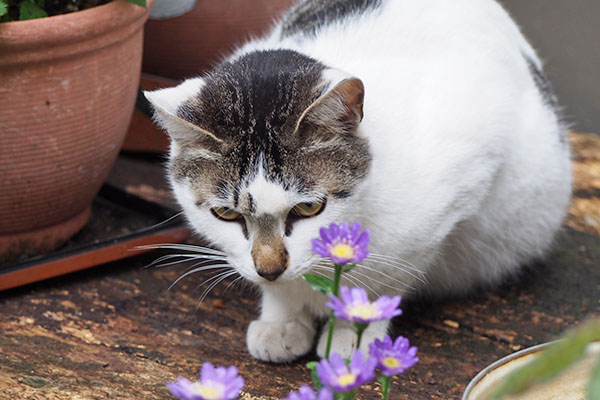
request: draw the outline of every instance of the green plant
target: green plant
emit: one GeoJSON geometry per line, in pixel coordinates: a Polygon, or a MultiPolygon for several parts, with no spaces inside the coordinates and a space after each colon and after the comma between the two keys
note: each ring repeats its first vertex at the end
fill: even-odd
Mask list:
{"type": "MultiPolygon", "coordinates": [[[[49,16],[83,10],[89,8],[107,3],[112,0],[0,0],[0,22],[4,22],[42,18],[49,16]]],[[[130,2],[145,7],[146,5],[146,0],[127,0],[130,2]]]]}
{"type": "MultiPolygon", "coordinates": [[[[537,382],[544,382],[552,379],[561,373],[567,368],[582,357],[586,347],[589,343],[600,340],[600,319],[592,319],[569,331],[559,340],[528,364],[513,372],[505,381],[492,395],[491,399],[500,399],[507,395],[521,393],[537,382]]],[[[598,362],[593,371],[588,387],[588,400],[600,400],[600,362],[598,362]]]]}

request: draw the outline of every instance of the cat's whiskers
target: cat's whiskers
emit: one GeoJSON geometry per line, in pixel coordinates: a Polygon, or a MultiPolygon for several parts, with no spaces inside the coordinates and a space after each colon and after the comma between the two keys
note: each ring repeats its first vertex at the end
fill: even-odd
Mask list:
{"type": "Polygon", "coordinates": [[[379,273],[383,275],[387,278],[392,280],[410,291],[414,291],[415,289],[414,287],[408,284],[397,279],[391,277],[382,272],[370,267],[361,264],[357,264],[355,268],[347,274],[356,274],[372,281],[376,283],[381,286],[386,287],[393,290],[398,290],[398,286],[393,286],[383,281],[366,274],[358,271],[359,268],[363,268],[369,271],[379,273]]]}
{"type": "Polygon", "coordinates": [[[211,281],[214,280],[203,292],[199,300],[196,309],[196,311],[199,306],[205,299],[210,292],[219,284],[224,280],[228,278],[237,274],[235,270],[231,271],[225,271],[217,274],[202,283],[199,287],[206,284],[211,281]]]}
{"type": "Polygon", "coordinates": [[[226,257],[222,256],[214,256],[198,254],[171,254],[162,256],[150,263],[145,268],[155,267],[160,268],[167,266],[190,262],[190,261],[199,259],[207,261],[220,261],[225,262],[227,261],[226,257]],[[163,262],[171,259],[177,259],[169,262],[163,262]]]}
{"type": "MultiPolygon", "coordinates": [[[[379,293],[376,291],[362,280],[356,276],[352,276],[351,273],[346,273],[341,275],[342,284],[344,279],[345,279],[354,286],[358,286],[363,287],[371,292],[376,296],[379,297],[379,293]]],[[[333,267],[329,264],[322,265],[324,264],[317,264],[313,267],[318,270],[323,271],[331,272],[333,267]]],[[[362,274],[364,277],[379,283],[378,281],[366,275],[362,274]]],[[[319,273],[321,275],[326,276],[331,278],[332,277],[325,274],[319,273]]]]}
{"type": "Polygon", "coordinates": [[[426,276],[424,272],[413,265],[407,261],[397,258],[372,253],[368,256],[367,260],[383,264],[384,265],[401,271],[409,275],[423,283],[426,284],[427,282],[426,276]]]}
{"type": "Polygon", "coordinates": [[[419,268],[409,261],[400,257],[376,253],[371,252],[369,257],[373,258],[382,259],[394,263],[398,264],[407,268],[422,275],[425,273],[419,268]]]}
{"type": "Polygon", "coordinates": [[[215,255],[226,256],[226,254],[222,251],[207,247],[195,245],[185,244],[177,244],[168,243],[164,244],[154,244],[150,245],[138,246],[134,249],[147,250],[164,249],[175,250],[188,251],[193,253],[191,254],[202,254],[215,255]]]}
{"type": "Polygon", "coordinates": [[[168,218],[163,221],[151,226],[148,228],[146,229],[153,229],[165,224],[169,222],[183,214],[184,214],[184,211],[182,211],[175,214],[168,218]]]}
{"type": "MultiPolygon", "coordinates": [[[[181,275],[171,284],[167,290],[171,290],[177,283],[186,277],[195,273],[209,270],[220,269],[231,269],[232,267],[227,264],[219,264],[215,265],[205,265],[194,268],[185,272],[181,275]]],[[[206,262],[202,262],[197,264],[199,265],[206,262]]]]}
{"type": "Polygon", "coordinates": [[[223,292],[224,294],[227,293],[228,289],[234,285],[240,282],[243,278],[242,276],[239,276],[228,284],[225,288],[223,292]]]}
{"type": "MultiPolygon", "coordinates": [[[[363,264],[357,264],[357,268],[361,268],[367,271],[379,274],[386,278],[386,280],[390,280],[409,289],[415,289],[407,283],[402,280],[398,278],[396,278],[385,272],[371,266],[363,264]]],[[[405,272],[409,275],[414,277],[414,275],[410,273],[403,270],[403,272],[405,272]]],[[[416,276],[415,279],[419,279],[416,276]]],[[[381,263],[384,265],[386,264],[381,263]]],[[[397,287],[392,287],[395,288],[397,287]]]]}

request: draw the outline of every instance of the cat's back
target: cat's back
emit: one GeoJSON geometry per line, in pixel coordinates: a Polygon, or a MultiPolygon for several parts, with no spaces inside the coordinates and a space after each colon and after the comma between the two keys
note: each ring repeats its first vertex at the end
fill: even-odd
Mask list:
{"type": "Polygon", "coordinates": [[[366,62],[370,60],[392,60],[402,57],[422,58],[443,51],[479,51],[486,46],[489,53],[515,50],[534,55],[533,51],[509,16],[495,0],[299,0],[276,25],[268,37],[250,42],[240,52],[269,48],[289,48],[298,50],[330,65],[344,64],[351,68],[353,62],[366,62]]]}

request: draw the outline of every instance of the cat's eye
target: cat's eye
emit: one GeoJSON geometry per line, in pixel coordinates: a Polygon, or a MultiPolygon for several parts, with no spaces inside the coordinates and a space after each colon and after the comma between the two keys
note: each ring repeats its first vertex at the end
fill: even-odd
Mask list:
{"type": "Polygon", "coordinates": [[[240,213],[230,208],[226,207],[215,207],[210,210],[213,215],[219,219],[226,221],[235,221],[240,219],[241,215],[240,213]]]}
{"type": "Polygon", "coordinates": [[[302,203],[296,204],[293,208],[294,213],[302,217],[306,218],[315,216],[319,214],[324,209],[325,203],[323,202],[304,202],[302,203]]]}

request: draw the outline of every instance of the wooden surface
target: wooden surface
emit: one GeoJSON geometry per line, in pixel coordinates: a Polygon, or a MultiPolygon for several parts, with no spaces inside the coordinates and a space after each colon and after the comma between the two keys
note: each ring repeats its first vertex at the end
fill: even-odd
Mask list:
{"type": "MultiPolygon", "coordinates": [[[[185,266],[144,269],[158,254],[154,253],[140,256],[0,294],[0,399],[171,399],[163,383],[179,376],[194,377],[203,361],[227,365],[236,364],[247,382],[242,399],[281,398],[310,380],[303,364],[315,358],[313,354],[293,364],[277,365],[258,362],[248,355],[245,344],[246,326],[257,314],[257,292],[234,285],[227,288],[229,280],[215,288],[201,305],[198,301],[204,287],[196,287],[211,274],[191,276],[168,292],[169,285],[185,270],[185,266]]],[[[566,225],[578,229],[566,228],[560,235],[555,249],[544,262],[528,267],[519,281],[513,281],[494,291],[481,291],[463,299],[447,299],[434,303],[415,302],[403,305],[404,314],[395,321],[394,333],[407,336],[419,349],[420,363],[398,379],[392,393],[393,399],[459,399],[466,385],[477,372],[498,358],[517,350],[552,339],[563,330],[592,315],[600,316],[600,241],[598,237],[600,222],[600,140],[595,136],[574,135],[575,196],[566,225]]],[[[130,190],[153,195],[145,182],[132,180],[130,190]]],[[[157,173],[155,167],[138,162],[141,171],[157,173]]],[[[376,400],[380,395],[364,391],[359,398],[376,400]]],[[[131,160],[122,160],[121,167],[131,172],[131,160]]]]}

